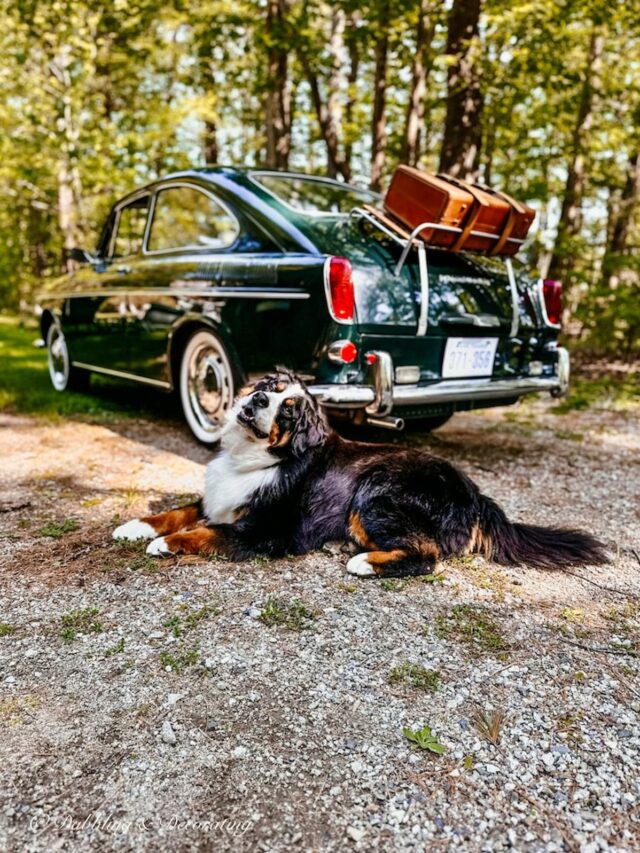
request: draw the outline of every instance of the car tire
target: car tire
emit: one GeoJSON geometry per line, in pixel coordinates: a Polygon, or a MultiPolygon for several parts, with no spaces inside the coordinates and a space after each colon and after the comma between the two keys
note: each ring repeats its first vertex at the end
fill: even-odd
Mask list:
{"type": "Polygon", "coordinates": [[[215,333],[208,329],[201,328],[194,332],[188,339],[182,352],[178,374],[179,394],[184,416],[193,435],[203,444],[213,444],[218,440],[226,412],[233,403],[235,392],[234,370],[230,357],[222,341],[215,333]]]}
{"type": "Polygon", "coordinates": [[[405,430],[412,432],[430,432],[444,425],[453,417],[453,413],[448,413],[450,414],[428,417],[409,419],[406,421],[405,430]]]}
{"type": "Polygon", "coordinates": [[[88,388],[90,375],[87,371],[73,366],[71,359],[67,342],[62,329],[53,321],[47,331],[46,340],[48,359],[48,365],[50,380],[55,390],[61,392],[69,390],[83,391],[88,388]]]}

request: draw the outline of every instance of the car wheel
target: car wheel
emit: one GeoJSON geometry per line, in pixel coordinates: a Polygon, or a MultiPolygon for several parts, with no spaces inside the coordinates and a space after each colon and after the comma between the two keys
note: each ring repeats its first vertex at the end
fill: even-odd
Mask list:
{"type": "Polygon", "coordinates": [[[216,442],[227,411],[233,403],[235,392],[233,373],[230,359],[220,339],[212,331],[200,329],[189,338],[182,354],[179,373],[179,393],[186,421],[195,437],[203,443],[211,444],[216,442]]]}
{"type": "Polygon", "coordinates": [[[49,327],[46,340],[47,344],[49,376],[54,389],[61,392],[68,390],[84,390],[88,387],[89,379],[89,373],[72,365],[66,339],[60,327],[53,322],[49,327]]]}
{"type": "Polygon", "coordinates": [[[442,426],[446,423],[453,417],[453,413],[438,416],[409,419],[406,422],[406,430],[413,432],[430,432],[442,426]]]}

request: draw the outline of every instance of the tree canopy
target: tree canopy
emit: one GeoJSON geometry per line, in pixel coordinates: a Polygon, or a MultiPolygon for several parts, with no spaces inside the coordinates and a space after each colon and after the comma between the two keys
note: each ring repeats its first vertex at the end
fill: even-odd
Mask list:
{"type": "Polygon", "coordinates": [[[514,0],[510,4],[493,0],[233,0],[164,0],[93,0],[0,0],[0,306],[12,309],[31,299],[38,282],[65,269],[65,251],[77,245],[92,248],[109,205],[126,191],[177,168],[213,163],[300,169],[382,188],[399,161],[479,179],[529,202],[538,212],[538,226],[528,251],[528,263],[568,284],[573,320],[570,329],[593,348],[630,356],[640,350],[640,237],[640,0],[514,0]]]}

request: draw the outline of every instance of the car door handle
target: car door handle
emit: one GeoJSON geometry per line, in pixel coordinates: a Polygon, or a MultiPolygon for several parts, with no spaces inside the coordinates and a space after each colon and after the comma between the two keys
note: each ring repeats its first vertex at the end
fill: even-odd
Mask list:
{"type": "Polygon", "coordinates": [[[116,268],[118,273],[119,274],[123,275],[127,274],[131,272],[131,267],[129,266],[120,266],[116,268]]]}

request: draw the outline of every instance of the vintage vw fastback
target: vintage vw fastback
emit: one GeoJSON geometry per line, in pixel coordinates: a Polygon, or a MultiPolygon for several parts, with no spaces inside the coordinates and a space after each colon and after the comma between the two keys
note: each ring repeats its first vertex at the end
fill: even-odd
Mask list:
{"type": "Polygon", "coordinates": [[[513,403],[524,394],[538,391],[565,392],[570,365],[566,351],[557,345],[559,314],[556,291],[499,259],[427,249],[422,260],[412,244],[402,264],[403,245],[367,213],[367,206],[380,206],[380,197],[366,190],[323,178],[291,173],[219,167],[179,172],[131,193],[112,208],[95,254],[73,250],[77,267],[39,295],[42,333],[49,350],[49,370],[54,387],[61,391],[85,383],[91,371],[137,381],[178,393],[188,425],[201,441],[215,442],[221,419],[242,382],[280,364],[300,372],[327,409],[357,423],[401,428],[406,419],[421,419],[428,428],[440,425],[457,410],[513,403]]]}

